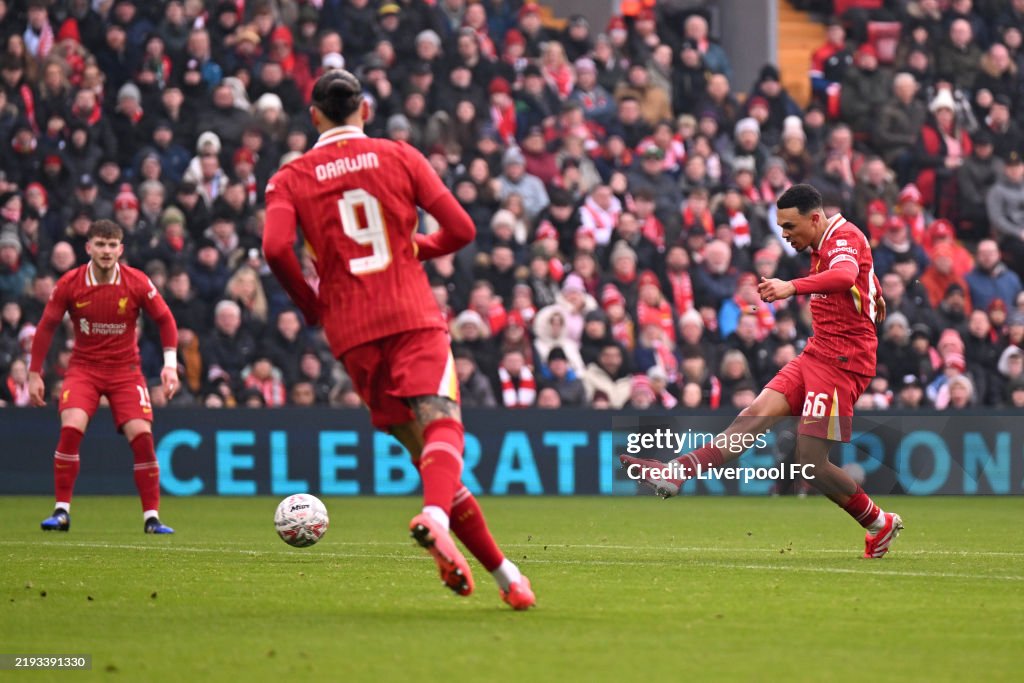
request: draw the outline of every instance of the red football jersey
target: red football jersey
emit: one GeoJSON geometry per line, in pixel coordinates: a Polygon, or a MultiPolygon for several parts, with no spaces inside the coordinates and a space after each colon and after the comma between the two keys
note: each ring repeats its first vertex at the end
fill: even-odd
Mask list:
{"type": "Polygon", "coordinates": [[[813,335],[804,351],[825,362],[861,375],[874,376],[876,369],[877,336],[876,325],[876,303],[877,289],[870,246],[863,232],[837,213],[830,220],[820,243],[811,252],[811,274],[823,272],[841,262],[851,262],[857,265],[858,273],[855,283],[848,291],[828,294],[811,294],[811,302],[813,335]]]}
{"type": "MultiPolygon", "coordinates": [[[[66,312],[70,315],[75,332],[70,364],[104,368],[123,368],[129,365],[139,365],[139,354],[136,333],[137,321],[140,309],[145,310],[154,319],[170,314],[167,305],[149,278],[142,271],[117,263],[113,280],[105,284],[97,284],[90,263],[68,271],[55,286],[43,315],[44,320],[49,318],[59,322],[66,312]]],[[[33,354],[33,365],[43,362],[33,354]]]]}
{"type": "Polygon", "coordinates": [[[417,206],[427,206],[448,190],[424,158],[416,149],[405,143],[367,137],[357,126],[342,126],[323,133],[312,150],[281,168],[269,181],[266,192],[268,215],[273,208],[285,206],[294,211],[319,275],[319,300],[324,303],[322,324],[335,357],[363,343],[408,330],[430,328],[446,329],[412,242],[419,222],[417,206]]]}

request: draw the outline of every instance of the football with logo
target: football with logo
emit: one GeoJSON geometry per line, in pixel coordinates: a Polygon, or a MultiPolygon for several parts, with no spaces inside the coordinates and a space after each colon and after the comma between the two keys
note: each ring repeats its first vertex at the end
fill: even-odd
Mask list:
{"type": "Polygon", "coordinates": [[[318,542],[327,531],[329,520],[326,508],[322,501],[309,494],[297,494],[288,497],[281,501],[275,512],[275,527],[278,534],[286,543],[294,547],[309,547],[318,542]]]}

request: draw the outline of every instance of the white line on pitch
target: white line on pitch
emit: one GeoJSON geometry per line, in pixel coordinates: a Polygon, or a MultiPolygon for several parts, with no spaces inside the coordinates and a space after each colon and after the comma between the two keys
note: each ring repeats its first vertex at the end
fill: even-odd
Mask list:
{"type": "MultiPolygon", "coordinates": [[[[556,549],[617,550],[640,551],[650,550],[650,546],[639,546],[608,544],[566,544],[555,541],[538,541],[530,543],[501,543],[502,548],[536,548],[546,546],[556,549]]],[[[1024,552],[1011,551],[915,549],[906,550],[901,548],[896,551],[899,555],[983,557],[999,557],[1024,558],[1024,552]]],[[[774,547],[756,547],[752,548],[695,546],[664,546],[658,548],[658,552],[685,553],[762,553],[777,554],[782,545],[774,547]]],[[[336,546],[407,547],[407,543],[395,541],[339,541],[331,540],[329,545],[336,546]]],[[[796,548],[792,552],[802,554],[833,554],[848,555],[856,551],[849,548],[796,548]]],[[[221,546],[252,546],[243,542],[217,541],[221,546]]],[[[20,541],[0,541],[0,545],[22,545],[20,541]]]]}
{"type": "MultiPolygon", "coordinates": [[[[1024,581],[1024,576],[905,571],[899,569],[885,570],[821,567],[809,567],[794,565],[768,565],[742,564],[689,560],[683,566],[750,570],[787,571],[845,574],[865,574],[898,577],[922,577],[985,580],[1024,581]]],[[[238,554],[252,556],[281,556],[296,557],[296,551],[236,550],[224,548],[212,548],[166,545],[150,545],[116,544],[96,542],[43,542],[35,544],[53,547],[68,547],[137,550],[146,551],[227,554],[238,554]]],[[[638,566],[636,560],[552,559],[527,559],[526,564],[578,565],[583,566],[638,566]]],[[[325,557],[343,559],[381,559],[407,561],[428,561],[427,557],[419,556],[371,553],[344,553],[316,552],[308,557],[325,557]]],[[[0,541],[0,545],[13,545],[15,541],[0,541]]]]}

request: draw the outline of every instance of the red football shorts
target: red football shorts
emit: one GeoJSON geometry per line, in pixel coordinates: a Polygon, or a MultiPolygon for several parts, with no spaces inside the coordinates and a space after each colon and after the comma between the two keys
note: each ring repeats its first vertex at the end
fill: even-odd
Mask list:
{"type": "Polygon", "coordinates": [[[378,429],[386,431],[391,427],[411,421],[415,417],[406,400],[411,397],[433,395],[446,397],[459,403],[459,387],[447,332],[436,329],[417,329],[391,335],[353,348],[344,353],[341,359],[354,385],[356,391],[370,410],[372,423],[378,429]]]}
{"type": "Polygon", "coordinates": [[[782,393],[788,401],[792,415],[799,416],[797,433],[834,441],[850,442],[854,404],[871,381],[870,377],[849,372],[802,353],[779,371],[765,387],[782,393]]]}
{"type": "Polygon", "coordinates": [[[152,408],[146,382],[137,366],[128,372],[104,370],[71,366],[66,374],[60,396],[59,407],[61,411],[71,408],[79,408],[85,411],[91,420],[99,404],[101,396],[107,397],[116,427],[120,430],[127,421],[134,419],[143,419],[152,423],[152,408]]]}

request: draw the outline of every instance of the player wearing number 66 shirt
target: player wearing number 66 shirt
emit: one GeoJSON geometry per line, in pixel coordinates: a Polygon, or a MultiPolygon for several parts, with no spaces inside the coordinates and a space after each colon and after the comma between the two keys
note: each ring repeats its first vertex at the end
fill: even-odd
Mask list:
{"type": "Polygon", "coordinates": [[[79,443],[103,396],[107,397],[117,429],[127,437],[134,455],[134,479],[141,498],[145,533],[168,534],[174,530],[162,524],[158,517],[160,491],[159,472],[152,435],[152,411],[147,384],[140,370],[135,324],[142,309],[157,323],[164,352],[164,367],[160,376],[166,396],[170,399],[178,388],[177,359],[177,328],[170,310],[149,278],[140,271],[118,263],[124,249],[122,228],[112,221],[100,220],[90,226],[86,247],[91,257],[89,263],[69,271],[58,281],[47,304],[32,344],[29,383],[30,399],[35,406],[45,405],[44,384],[40,373],[55,330],[67,313],[74,329],[74,348],[58,399],[62,428],[54,458],[55,512],[41,523],[43,530],[68,531],[70,524],[70,503],[79,468],[79,443]]]}
{"type": "Polygon", "coordinates": [[[621,455],[620,462],[665,498],[679,493],[684,480],[740,457],[750,446],[751,440],[788,415],[797,417],[796,457],[807,480],[866,529],[864,558],[883,558],[892,541],[903,527],[900,515],[883,512],[847,473],[827,458],[833,442],[851,441],[853,406],[876,373],[877,325],[885,317],[885,306],[874,271],[870,246],[863,232],[838,214],[826,218],[820,193],[811,185],[797,184],[785,191],[777,201],[777,219],[784,238],[798,251],[811,248],[811,274],[794,280],[763,279],[758,288],[761,299],[768,303],[799,295],[810,295],[814,334],[803,353],[783,367],[748,408],[715,440],[672,461],[667,471],[661,462],[621,455]]]}
{"type": "Polygon", "coordinates": [[[326,72],[314,85],[310,114],[320,135],[312,150],[282,167],[270,180],[266,189],[267,213],[263,244],[266,261],[310,324],[322,324],[333,353],[342,361],[378,429],[390,432],[409,450],[423,481],[423,510],[410,521],[411,536],[434,558],[444,584],[459,595],[469,595],[474,588],[469,566],[449,535],[449,528],[495,577],[503,599],[515,609],[525,609],[535,604],[529,581],[497,548],[475,498],[460,482],[464,436],[459,405],[458,384],[446,328],[420,262],[459,250],[474,238],[474,224],[418,150],[404,143],[366,137],[362,129],[370,108],[354,75],[341,69],[326,72]],[[307,283],[295,252],[298,225],[320,280],[316,291],[307,283]],[[417,205],[435,217],[442,228],[430,236],[419,234],[417,205]]]}

